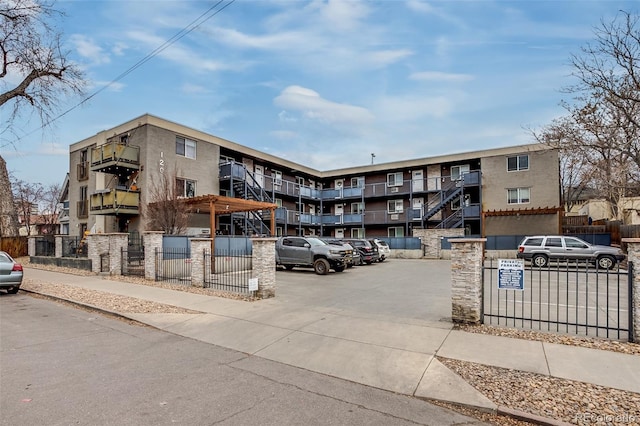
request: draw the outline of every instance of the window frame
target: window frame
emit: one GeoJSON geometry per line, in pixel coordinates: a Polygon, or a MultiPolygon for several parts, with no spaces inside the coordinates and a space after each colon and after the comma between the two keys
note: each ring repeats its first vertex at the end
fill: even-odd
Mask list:
{"type": "Polygon", "coordinates": [[[396,214],[403,213],[404,211],[404,200],[402,199],[393,199],[391,200],[387,200],[387,213],[390,214],[396,214]],[[390,209],[392,202],[395,210],[390,209]],[[398,204],[400,207],[399,211],[398,209],[398,204]]]}
{"type": "Polygon", "coordinates": [[[469,164],[461,164],[459,165],[454,165],[450,167],[450,179],[453,181],[458,181],[462,179],[464,175],[470,173],[471,169],[469,164]],[[454,169],[456,169],[457,170],[456,177],[454,177],[454,169]]]}
{"type": "Polygon", "coordinates": [[[352,214],[363,214],[364,212],[364,203],[362,202],[352,202],[350,208],[351,215],[352,214]]]}
{"type": "Polygon", "coordinates": [[[177,194],[177,198],[192,198],[196,196],[197,190],[197,181],[192,179],[177,177],[176,180],[176,193],[182,188],[181,194],[177,194]],[[192,195],[188,195],[187,190],[187,184],[192,184],[192,188],[193,192],[192,195]],[[181,186],[178,182],[179,181],[183,182],[181,186]]]}
{"type": "Polygon", "coordinates": [[[507,172],[526,171],[530,170],[529,169],[529,165],[530,163],[528,154],[517,154],[519,155],[507,156],[506,161],[507,159],[507,172]],[[509,163],[511,159],[515,159],[516,163],[515,168],[511,168],[511,167],[509,163]],[[522,166],[521,163],[521,159],[524,159],[522,158],[526,158],[526,166],[522,166]]]}
{"type": "Polygon", "coordinates": [[[387,173],[387,187],[398,187],[403,185],[403,172],[399,171],[401,172],[397,172],[387,173]],[[393,175],[393,183],[391,183],[391,178],[393,175]],[[400,176],[399,183],[397,177],[400,176]]]}
{"type": "Polygon", "coordinates": [[[517,188],[507,188],[507,204],[511,205],[518,204],[529,204],[531,201],[531,187],[519,187],[517,188]],[[516,191],[517,196],[514,198],[511,197],[511,191],[516,191]],[[524,191],[527,191],[527,197],[522,196],[524,191]],[[512,201],[514,199],[517,201],[512,201]]]}
{"type": "Polygon", "coordinates": [[[176,155],[186,158],[193,159],[195,160],[197,156],[197,141],[181,136],[176,136],[176,155]],[[192,147],[192,156],[187,154],[191,154],[191,149],[187,149],[192,147]]]}
{"type": "Polygon", "coordinates": [[[404,227],[402,226],[395,226],[393,227],[388,227],[387,230],[387,236],[390,238],[400,238],[404,237],[404,227]],[[398,230],[400,230],[400,235],[398,235],[398,230]],[[392,229],[393,231],[393,235],[391,235],[392,229]]]}
{"type": "Polygon", "coordinates": [[[352,177],[351,180],[351,187],[354,188],[363,188],[365,185],[365,177],[363,176],[359,176],[357,177],[352,177]]]}

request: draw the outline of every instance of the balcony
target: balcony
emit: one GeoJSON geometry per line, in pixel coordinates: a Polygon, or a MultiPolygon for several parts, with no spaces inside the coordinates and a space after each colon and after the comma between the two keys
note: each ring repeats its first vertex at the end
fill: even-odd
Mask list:
{"type": "Polygon", "coordinates": [[[99,215],[112,215],[121,214],[135,215],[139,214],[140,193],[136,191],[130,191],[119,189],[106,189],[91,195],[91,213],[99,215]]]}
{"type": "Polygon", "coordinates": [[[113,174],[119,169],[137,170],[140,168],[139,153],[139,147],[135,146],[120,144],[122,143],[111,142],[91,149],[91,170],[96,171],[113,174]]]}

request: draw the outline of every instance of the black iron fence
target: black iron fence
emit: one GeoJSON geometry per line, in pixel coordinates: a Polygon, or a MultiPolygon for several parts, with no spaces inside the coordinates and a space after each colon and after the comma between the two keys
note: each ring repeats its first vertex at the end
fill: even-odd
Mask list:
{"type": "Polygon", "coordinates": [[[587,261],[560,261],[552,263],[543,268],[526,266],[522,275],[523,290],[498,289],[498,264],[491,260],[486,263],[483,269],[483,323],[522,328],[633,341],[632,304],[633,297],[632,290],[633,263],[629,262],[628,268],[602,269],[587,261]]]}
{"type": "Polygon", "coordinates": [[[216,247],[215,256],[212,256],[210,250],[205,250],[203,254],[204,258],[204,284],[206,288],[248,295],[252,295],[255,291],[249,289],[253,276],[252,259],[251,255],[246,254],[246,250],[222,250],[216,247]]]}
{"type": "Polygon", "coordinates": [[[87,257],[88,250],[88,246],[86,240],[79,236],[62,236],[62,257],[87,257]]]}
{"type": "Polygon", "coordinates": [[[145,254],[143,246],[129,246],[126,249],[121,247],[121,271],[122,275],[145,276],[145,254]]]}
{"type": "Polygon", "coordinates": [[[46,236],[36,239],[35,244],[35,256],[47,256],[51,257],[55,256],[55,239],[53,235],[49,236],[46,236]]]}
{"type": "Polygon", "coordinates": [[[191,285],[191,257],[190,248],[186,247],[180,247],[178,248],[165,248],[155,250],[156,273],[155,281],[161,281],[176,284],[182,284],[191,285]]]}

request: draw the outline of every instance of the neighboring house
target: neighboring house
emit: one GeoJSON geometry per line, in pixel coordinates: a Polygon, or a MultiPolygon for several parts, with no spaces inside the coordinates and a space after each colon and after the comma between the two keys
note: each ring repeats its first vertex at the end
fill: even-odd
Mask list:
{"type": "Polygon", "coordinates": [[[27,225],[24,215],[18,215],[19,229],[19,235],[23,236],[34,235],[54,235],[59,233],[60,226],[58,222],[58,214],[31,214],[29,218],[29,225],[27,225]]]}
{"type": "MultiPolygon", "coordinates": [[[[176,173],[177,188],[183,198],[210,194],[271,202],[278,205],[275,228],[278,235],[317,235],[337,237],[386,237],[409,236],[415,228],[464,228],[468,235],[510,235],[538,233],[558,233],[562,212],[558,168],[558,151],[538,144],[509,147],[324,171],[317,170],[150,115],[145,115],[71,145],[68,183],[69,229],[72,234],[83,235],[86,230],[98,232],[145,231],[144,205],[151,200],[151,188],[160,181],[161,174],[176,173]]],[[[230,214],[219,218],[217,230],[209,230],[209,216],[195,211],[188,231],[193,234],[266,234],[270,219],[255,212],[230,214]]]]}
{"type": "Polygon", "coordinates": [[[58,209],[59,213],[58,220],[60,227],[60,234],[67,235],[69,234],[69,223],[70,219],[69,202],[69,173],[67,173],[64,180],[60,196],[58,200],[58,209]]]}
{"type": "MultiPolygon", "coordinates": [[[[603,199],[592,199],[585,202],[580,208],[578,214],[590,217],[593,221],[602,220],[616,220],[611,210],[609,202],[603,199]]],[[[624,197],[619,200],[618,206],[620,213],[620,217],[625,225],[635,225],[640,224],[640,197],[624,197]]]]}

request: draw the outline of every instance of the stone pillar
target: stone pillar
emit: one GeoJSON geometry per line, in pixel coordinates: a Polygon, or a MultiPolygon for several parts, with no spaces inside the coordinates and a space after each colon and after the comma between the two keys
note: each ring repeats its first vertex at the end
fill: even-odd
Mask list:
{"type": "Polygon", "coordinates": [[[111,233],[107,234],[101,233],[96,234],[87,234],[87,249],[88,257],[91,261],[92,272],[97,273],[107,273],[111,275],[121,275],[122,271],[122,249],[127,247],[128,237],[128,233],[111,233]],[[105,258],[105,263],[103,264],[103,258],[105,258]],[[106,259],[108,259],[108,263],[106,263],[106,259]]]}
{"type": "Polygon", "coordinates": [[[109,235],[109,245],[110,249],[109,254],[109,275],[122,275],[122,264],[123,258],[122,251],[127,249],[128,243],[128,233],[114,233],[109,235]]]}
{"type": "Polygon", "coordinates": [[[190,238],[191,250],[191,282],[193,287],[204,287],[205,283],[205,251],[207,256],[210,256],[212,239],[210,238],[190,238]]]}
{"type": "Polygon", "coordinates": [[[632,333],[630,333],[629,340],[640,344],[640,238],[623,238],[622,242],[627,244],[628,262],[633,264],[633,275],[631,280],[631,284],[633,288],[633,297],[631,309],[630,327],[633,327],[632,333]]]}
{"type": "Polygon", "coordinates": [[[36,256],[36,240],[41,237],[33,236],[29,236],[28,239],[28,255],[31,256],[36,256]]]}
{"type": "Polygon", "coordinates": [[[258,289],[257,294],[260,299],[275,297],[276,287],[275,246],[276,238],[252,238],[252,262],[254,277],[258,279],[258,289]]]}
{"type": "Polygon", "coordinates": [[[156,251],[162,251],[162,240],[164,232],[162,231],[147,231],[143,233],[143,240],[145,261],[145,279],[152,280],[156,280],[156,251]]]}
{"type": "Polygon", "coordinates": [[[93,273],[101,273],[102,256],[110,256],[112,255],[109,250],[109,241],[108,234],[89,234],[86,236],[87,246],[87,256],[91,263],[91,269],[93,273]]]}
{"type": "Polygon", "coordinates": [[[452,287],[451,291],[452,301],[452,321],[458,323],[479,324],[482,320],[483,297],[482,290],[482,281],[485,238],[460,238],[450,240],[452,248],[451,253],[451,277],[452,287]]]}
{"type": "Polygon", "coordinates": [[[63,236],[61,235],[56,235],[54,236],[55,244],[55,257],[58,258],[63,257],[63,236]]]}

